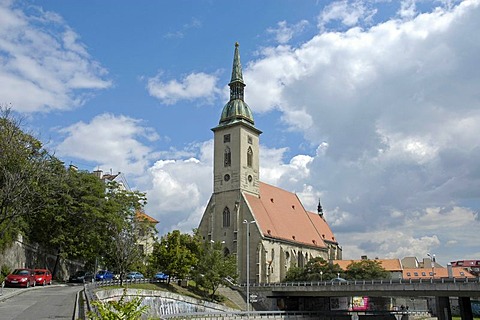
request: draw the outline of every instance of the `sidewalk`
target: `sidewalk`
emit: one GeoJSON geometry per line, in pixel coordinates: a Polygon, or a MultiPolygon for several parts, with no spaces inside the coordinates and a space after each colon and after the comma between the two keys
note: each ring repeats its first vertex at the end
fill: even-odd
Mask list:
{"type": "Polygon", "coordinates": [[[2,302],[8,299],[13,296],[20,294],[23,291],[28,290],[30,289],[24,288],[4,288],[0,287],[0,302],[2,302]]]}

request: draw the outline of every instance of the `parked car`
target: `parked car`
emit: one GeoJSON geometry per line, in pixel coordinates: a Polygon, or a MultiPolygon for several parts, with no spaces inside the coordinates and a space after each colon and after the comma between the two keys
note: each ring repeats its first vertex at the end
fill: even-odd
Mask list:
{"type": "Polygon", "coordinates": [[[91,272],[90,272],[82,270],[75,272],[74,274],[70,276],[68,281],[72,283],[81,283],[90,282],[93,280],[94,276],[95,275],[91,272]]]}
{"type": "Polygon", "coordinates": [[[34,269],[34,273],[35,281],[37,285],[41,285],[46,286],[47,284],[50,285],[52,284],[52,276],[51,272],[47,269],[34,269]]]}
{"type": "Polygon", "coordinates": [[[113,274],[111,271],[105,270],[100,270],[95,276],[95,280],[98,281],[112,280],[113,278],[113,274]]]}
{"type": "Polygon", "coordinates": [[[16,269],[10,274],[5,278],[5,286],[9,287],[12,286],[26,287],[35,286],[36,282],[35,281],[34,271],[32,269],[22,268],[18,268],[20,269],[16,269]]]}
{"type": "Polygon", "coordinates": [[[132,272],[127,273],[126,278],[127,279],[144,279],[144,275],[143,274],[139,272],[134,271],[132,272]]]}
{"type": "Polygon", "coordinates": [[[170,276],[162,272],[157,272],[154,276],[153,278],[156,280],[162,280],[160,281],[168,280],[169,277],[170,276]]]}

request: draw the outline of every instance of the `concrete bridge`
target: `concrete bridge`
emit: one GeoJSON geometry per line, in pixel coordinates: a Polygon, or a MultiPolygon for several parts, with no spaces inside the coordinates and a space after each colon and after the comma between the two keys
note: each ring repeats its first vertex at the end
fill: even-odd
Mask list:
{"type": "Polygon", "coordinates": [[[470,279],[466,278],[446,278],[442,279],[418,279],[362,280],[339,282],[322,281],[318,282],[277,283],[263,284],[250,284],[249,289],[251,294],[258,297],[271,298],[279,298],[304,297],[308,298],[321,297],[347,297],[358,296],[381,297],[434,297],[436,302],[436,312],[438,320],[448,320],[452,318],[449,297],[458,297],[459,301],[460,312],[462,319],[469,320],[473,319],[470,298],[476,297],[480,297],[480,283],[479,278],[470,279]]]}

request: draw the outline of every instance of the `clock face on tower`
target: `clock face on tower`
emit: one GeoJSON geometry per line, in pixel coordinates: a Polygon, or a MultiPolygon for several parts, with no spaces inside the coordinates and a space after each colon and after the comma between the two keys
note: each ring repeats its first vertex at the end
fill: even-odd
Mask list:
{"type": "Polygon", "coordinates": [[[251,183],[253,180],[253,179],[252,175],[248,175],[248,179],[247,177],[248,181],[249,182],[251,183]]]}
{"type": "Polygon", "coordinates": [[[230,175],[229,174],[225,174],[224,177],[224,181],[226,181],[226,182],[230,180],[230,175]]]}

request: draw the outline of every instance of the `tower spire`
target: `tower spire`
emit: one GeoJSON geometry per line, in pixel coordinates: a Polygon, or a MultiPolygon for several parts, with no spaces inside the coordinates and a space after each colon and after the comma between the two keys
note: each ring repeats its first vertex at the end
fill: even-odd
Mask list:
{"type": "Polygon", "coordinates": [[[240,61],[239,45],[236,41],[235,47],[231,80],[229,84],[230,90],[230,99],[224,107],[222,113],[219,123],[219,126],[229,125],[233,123],[240,122],[253,126],[254,124],[253,116],[250,108],[244,100],[244,89],[246,85],[243,80],[242,69],[240,61]]]}
{"type": "Polygon", "coordinates": [[[235,44],[234,58],[233,62],[232,75],[231,80],[229,85],[231,86],[234,82],[239,82],[243,84],[244,84],[243,79],[241,63],[240,63],[239,44],[237,41],[235,44]]]}
{"type": "Polygon", "coordinates": [[[322,218],[323,216],[323,209],[320,201],[320,197],[319,199],[317,208],[317,212],[322,218]]]}

